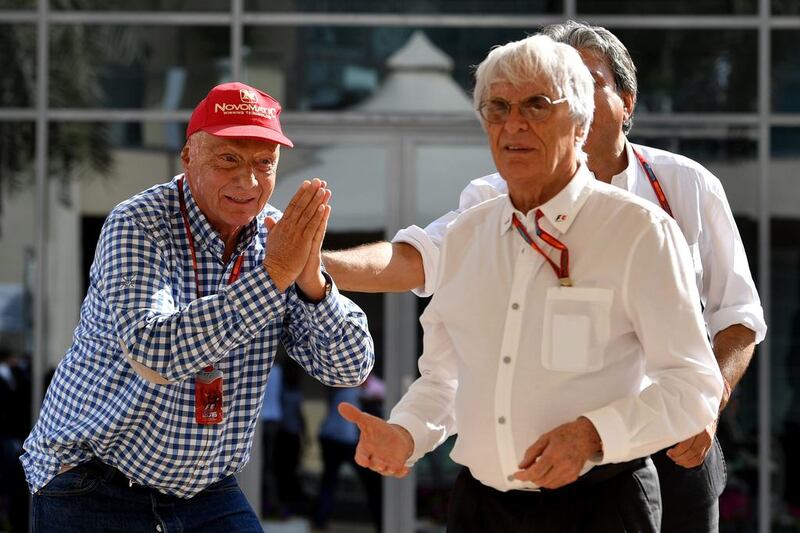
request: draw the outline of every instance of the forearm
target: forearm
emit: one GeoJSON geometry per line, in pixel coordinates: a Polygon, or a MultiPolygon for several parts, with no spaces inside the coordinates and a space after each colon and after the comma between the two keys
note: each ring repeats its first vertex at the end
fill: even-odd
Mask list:
{"type": "Polygon", "coordinates": [[[344,250],[323,252],[323,264],[340,289],[359,292],[404,292],[424,285],[425,279],[421,256],[413,246],[405,243],[391,243],[382,241],[344,250]]]}
{"type": "Polygon", "coordinates": [[[288,293],[283,344],[290,356],[304,368],[307,373],[322,383],[331,386],[355,386],[360,384],[366,379],[374,364],[374,349],[366,317],[362,310],[345,297],[340,295],[334,286],[329,295],[316,304],[310,304],[302,301],[293,289],[288,293]]]}
{"type": "MultiPolygon", "coordinates": [[[[732,391],[743,376],[752,358],[755,347],[755,333],[747,327],[740,324],[734,324],[716,334],[713,340],[713,351],[720,368],[723,378],[732,391]]],[[[726,407],[729,397],[724,393],[720,407],[720,411],[726,407]]]]}

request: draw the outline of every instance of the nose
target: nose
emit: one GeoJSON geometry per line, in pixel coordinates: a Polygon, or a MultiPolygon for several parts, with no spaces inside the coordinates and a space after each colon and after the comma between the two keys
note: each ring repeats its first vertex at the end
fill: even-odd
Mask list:
{"type": "Polygon", "coordinates": [[[243,188],[251,188],[257,186],[258,182],[254,165],[243,165],[240,171],[236,173],[233,180],[235,184],[243,188]]]}
{"type": "Polygon", "coordinates": [[[527,130],[529,126],[528,120],[524,118],[521,113],[519,104],[511,104],[508,114],[508,116],[504,124],[504,128],[507,132],[512,133],[523,130],[527,130]]]}

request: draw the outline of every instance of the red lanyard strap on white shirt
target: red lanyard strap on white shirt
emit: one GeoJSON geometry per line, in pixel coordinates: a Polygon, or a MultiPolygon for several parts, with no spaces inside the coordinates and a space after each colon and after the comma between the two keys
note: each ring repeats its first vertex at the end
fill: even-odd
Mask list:
{"type": "Polygon", "coordinates": [[[536,243],[530,236],[522,224],[516,216],[516,214],[512,215],[512,223],[524,240],[548,262],[554,271],[559,280],[560,286],[572,286],[569,270],[569,252],[567,246],[541,228],[539,224],[539,220],[543,215],[542,211],[537,208],[534,219],[536,228],[536,234],[546,243],[560,251],[560,260],[558,264],[549,257],[536,243]]]}
{"type": "Polygon", "coordinates": [[[666,196],[652,168],[639,151],[632,147],[633,152],[639,161],[648,178],[649,183],[653,189],[655,194],[662,209],[670,215],[670,217],[675,218],[672,212],[666,196]]]}

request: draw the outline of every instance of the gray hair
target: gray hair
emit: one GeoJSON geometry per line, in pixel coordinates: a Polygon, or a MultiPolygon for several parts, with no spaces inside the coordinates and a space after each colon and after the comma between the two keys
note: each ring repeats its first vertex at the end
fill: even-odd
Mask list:
{"type": "MultiPolygon", "coordinates": [[[[606,28],[570,20],[565,22],[546,26],[541,29],[540,34],[546,35],[555,41],[569,45],[578,50],[585,50],[597,54],[607,62],[613,73],[617,92],[631,95],[635,104],[638,88],[636,74],[636,68],[627,49],[617,37],[606,28]]],[[[622,126],[623,133],[627,134],[632,126],[632,113],[622,126]]]]}
{"type": "MultiPolygon", "coordinates": [[[[477,68],[475,73],[476,83],[473,97],[476,111],[487,95],[491,84],[499,82],[507,82],[514,86],[518,86],[545,78],[545,82],[557,93],[554,98],[566,97],[571,118],[582,131],[582,135],[577,144],[579,156],[584,157],[581,149],[588,133],[594,110],[594,90],[592,77],[575,49],[570,46],[556,42],[546,35],[534,35],[524,39],[493,48],[477,68]]],[[[485,129],[484,121],[478,112],[478,117],[485,129]]]]}

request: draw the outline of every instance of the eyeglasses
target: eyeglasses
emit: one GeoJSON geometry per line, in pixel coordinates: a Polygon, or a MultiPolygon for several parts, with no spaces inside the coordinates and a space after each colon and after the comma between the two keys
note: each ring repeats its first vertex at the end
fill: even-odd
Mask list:
{"type": "Polygon", "coordinates": [[[505,123],[509,116],[513,105],[518,105],[520,114],[525,119],[531,122],[541,122],[548,118],[552,112],[553,105],[565,102],[569,99],[565,97],[556,100],[552,100],[545,95],[535,95],[516,103],[497,98],[485,100],[478,106],[478,111],[486,122],[494,124],[500,124],[505,123]]]}

